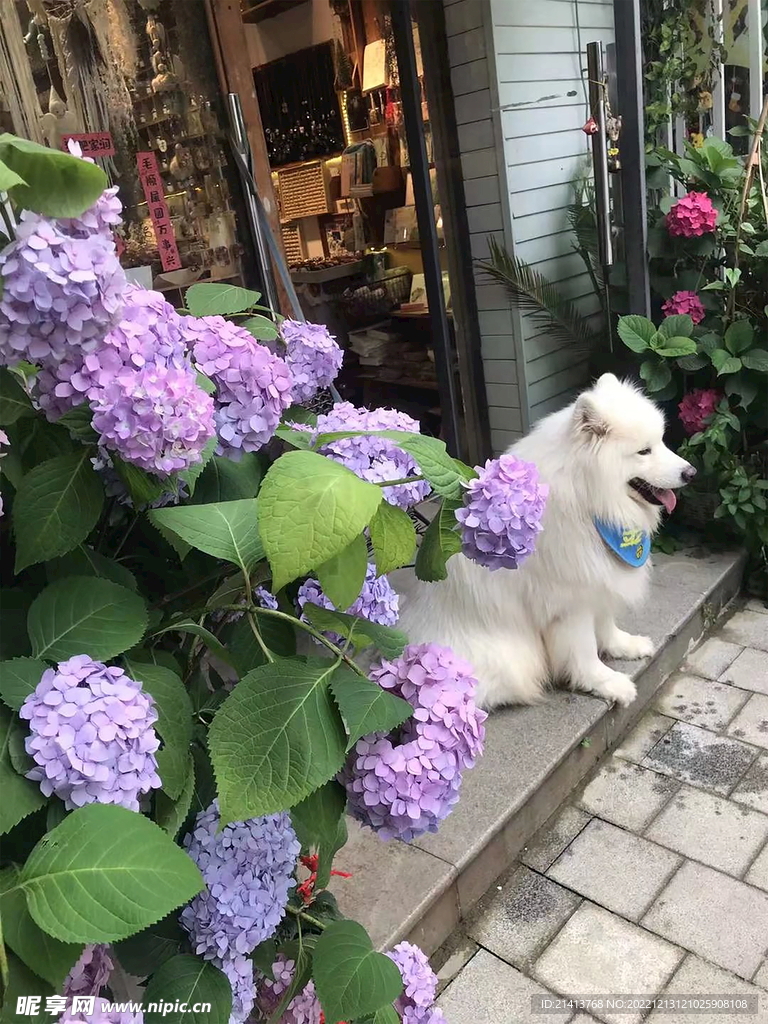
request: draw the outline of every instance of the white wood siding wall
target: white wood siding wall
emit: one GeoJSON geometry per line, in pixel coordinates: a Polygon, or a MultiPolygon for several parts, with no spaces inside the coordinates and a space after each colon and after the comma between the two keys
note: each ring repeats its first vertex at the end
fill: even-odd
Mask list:
{"type": "MultiPolygon", "coordinates": [[[[576,0],[444,0],[465,189],[474,258],[488,255],[487,238],[491,234],[554,282],[588,315],[597,313],[599,307],[581,259],[573,252],[566,212],[573,193],[571,183],[588,167],[589,141],[581,129],[587,115],[581,72],[586,63],[584,48],[589,41],[613,41],[612,0],[578,0],[578,28],[576,0]]],[[[503,289],[476,275],[484,362],[494,451],[498,452],[543,415],[565,404],[587,380],[587,366],[510,307],[503,289]]]]}

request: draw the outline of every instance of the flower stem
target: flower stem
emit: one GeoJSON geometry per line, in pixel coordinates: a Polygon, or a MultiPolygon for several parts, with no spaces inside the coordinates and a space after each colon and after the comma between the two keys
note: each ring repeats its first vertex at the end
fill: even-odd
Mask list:
{"type": "Polygon", "coordinates": [[[313,916],[307,913],[304,910],[287,905],[286,910],[299,920],[302,920],[311,925],[321,930],[325,930],[326,924],[313,916]]]}
{"type": "Polygon", "coordinates": [[[274,657],[265,644],[253,616],[252,612],[250,610],[246,612],[250,627],[259,646],[270,664],[275,662],[274,657]]]}
{"type": "Polygon", "coordinates": [[[2,920],[0,916],[0,976],[2,979],[3,987],[4,991],[7,990],[9,983],[9,971],[7,957],[4,942],[2,928],[2,920]]]}

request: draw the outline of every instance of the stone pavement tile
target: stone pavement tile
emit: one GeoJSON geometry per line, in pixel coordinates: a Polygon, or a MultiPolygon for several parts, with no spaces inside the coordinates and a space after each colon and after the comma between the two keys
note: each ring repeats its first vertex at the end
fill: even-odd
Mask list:
{"type": "Polygon", "coordinates": [[[722,674],[720,678],[722,682],[728,683],[746,690],[750,690],[768,694],[768,653],[751,648],[746,648],[722,674]]]}
{"type": "Polygon", "coordinates": [[[707,640],[699,647],[688,655],[682,665],[682,669],[712,679],[718,679],[739,654],[742,648],[738,645],[725,642],[716,636],[707,640]]]}
{"type": "Polygon", "coordinates": [[[676,790],[676,783],[642,767],[613,757],[602,767],[597,775],[586,787],[578,801],[584,809],[614,823],[633,830],[642,830],[664,805],[676,790]]]}
{"type": "Polygon", "coordinates": [[[669,679],[655,699],[655,706],[658,711],[666,715],[697,726],[716,732],[722,731],[749,698],[746,694],[731,686],[694,675],[676,673],[669,679]]]}
{"type": "Polygon", "coordinates": [[[484,950],[480,950],[437,1000],[449,1024],[521,1024],[539,1020],[567,1022],[571,1015],[570,1010],[546,1015],[546,1019],[531,1014],[531,996],[549,994],[542,985],[524,975],[508,964],[484,950]]]}
{"type": "Polygon", "coordinates": [[[764,989],[768,988],[768,960],[765,960],[753,977],[753,983],[764,989]]]}
{"type": "Polygon", "coordinates": [[[646,837],[689,857],[736,876],[741,876],[768,837],[768,817],[758,812],[708,793],[684,786],[646,831],[646,837]]]}
{"type": "Polygon", "coordinates": [[[730,1024],[748,1024],[768,1024],[768,998],[752,985],[728,972],[693,955],[689,954],[662,993],[662,997],[689,996],[698,997],[713,996],[757,996],[758,1012],[747,1014],[720,1010],[716,1013],[689,1013],[658,1008],[647,1019],[650,1024],[730,1024]]]}
{"type": "Polygon", "coordinates": [[[693,725],[678,722],[661,740],[641,763],[659,772],[703,788],[725,795],[735,786],[757,755],[755,748],[730,737],[719,736],[693,725]]]}
{"type": "MultiPolygon", "coordinates": [[[[662,988],[684,955],[683,951],[600,907],[585,902],[569,920],[535,964],[534,973],[543,983],[559,993],[573,996],[619,994],[654,995],[662,988]]],[[[599,1019],[618,1024],[637,1024],[644,1014],[598,1012],[599,1019]]]]}
{"type": "Polygon", "coordinates": [[[674,724],[676,720],[650,710],[643,717],[633,731],[623,740],[621,744],[614,752],[615,756],[639,763],[674,724]]]}
{"type": "Polygon", "coordinates": [[[768,614],[768,605],[763,601],[754,598],[749,600],[745,606],[745,610],[764,614],[768,614]]]}
{"type": "Polygon", "coordinates": [[[768,754],[761,754],[730,795],[730,799],[746,804],[768,815],[768,754]]]}
{"type": "Polygon", "coordinates": [[[763,849],[749,869],[744,877],[745,881],[758,887],[764,890],[768,890],[768,849],[763,849]]]}
{"type": "Polygon", "coordinates": [[[768,944],[768,895],[755,888],[703,865],[687,861],[674,876],[641,921],[643,926],[745,979],[750,979],[761,962],[768,944]]]}
{"type": "Polygon", "coordinates": [[[748,611],[739,611],[725,625],[721,632],[722,639],[746,647],[753,647],[768,652],[768,622],[762,612],[748,611]]]}
{"type": "Polygon", "coordinates": [[[730,735],[764,748],[768,748],[768,696],[763,694],[755,693],[729,725],[727,732],[730,735]]]}
{"type": "MultiPolygon", "coordinates": [[[[455,941],[451,940],[451,947],[439,968],[435,965],[434,960],[432,965],[438,979],[437,990],[439,994],[461,971],[479,950],[478,944],[465,935],[459,935],[455,941]]],[[[442,947],[441,952],[446,948],[442,947]]]]}
{"type": "Polygon", "coordinates": [[[523,850],[519,857],[520,861],[536,871],[545,872],[592,818],[589,814],[577,807],[567,805],[548,821],[523,850]]]}
{"type": "Polygon", "coordinates": [[[572,1019],[568,1024],[597,1024],[596,1019],[583,1013],[580,1013],[572,1019]]]}
{"type": "Polygon", "coordinates": [[[548,876],[612,911],[631,920],[638,920],[682,861],[673,853],[606,822],[594,818],[584,830],[549,869],[548,876]]]}
{"type": "Polygon", "coordinates": [[[544,876],[521,864],[499,894],[495,892],[487,909],[474,921],[466,925],[466,931],[472,938],[495,955],[517,967],[524,968],[532,962],[550,939],[560,928],[580,903],[580,898],[544,876]]]}

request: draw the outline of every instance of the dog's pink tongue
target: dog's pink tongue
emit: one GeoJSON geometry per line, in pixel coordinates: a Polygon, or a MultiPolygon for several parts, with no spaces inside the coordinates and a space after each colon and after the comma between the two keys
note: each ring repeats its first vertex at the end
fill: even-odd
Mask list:
{"type": "Polygon", "coordinates": [[[674,490],[668,489],[654,488],[654,494],[663,504],[668,514],[671,514],[675,508],[677,503],[677,498],[674,490]]]}

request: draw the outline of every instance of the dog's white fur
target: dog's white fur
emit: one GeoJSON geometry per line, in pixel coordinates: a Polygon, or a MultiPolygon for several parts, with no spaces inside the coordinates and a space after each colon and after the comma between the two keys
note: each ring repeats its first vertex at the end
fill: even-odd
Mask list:
{"type": "Polygon", "coordinates": [[[648,588],[650,561],[640,568],[625,566],[606,546],[594,527],[594,517],[619,525],[652,533],[658,527],[660,508],[643,500],[627,483],[636,476],[659,488],[679,488],[694,471],[663,443],[664,421],[660,409],[634,387],[607,373],[570,406],[543,419],[510,451],[537,466],[541,478],[549,485],[549,495],[536,550],[518,570],[489,571],[459,554],[449,559],[447,580],[436,584],[420,583],[409,569],[391,575],[402,600],[400,626],[413,642],[442,642],[470,662],[479,681],[478,701],[485,709],[504,704],[529,704],[541,700],[551,679],[566,679],[572,688],[591,692],[621,704],[630,704],[636,693],[631,677],[604,664],[598,654],[624,659],[642,659],[653,653],[651,640],[619,630],[614,619],[623,608],[640,604],[648,588]]]}

